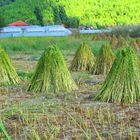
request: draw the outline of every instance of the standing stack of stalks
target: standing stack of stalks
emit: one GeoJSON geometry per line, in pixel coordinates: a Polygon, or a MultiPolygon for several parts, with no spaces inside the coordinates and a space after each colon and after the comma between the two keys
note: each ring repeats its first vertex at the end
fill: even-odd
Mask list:
{"type": "Polygon", "coordinates": [[[117,58],[116,58],[110,71],[104,83],[99,92],[99,93],[96,94],[94,98],[96,100],[108,102],[123,103],[128,103],[128,104],[136,102],[140,100],[140,63],[138,57],[135,52],[132,48],[128,47],[129,48],[125,48],[119,49],[119,50],[117,54],[117,58]]]}
{"type": "Polygon", "coordinates": [[[109,34],[107,33],[98,33],[94,36],[93,36],[92,40],[96,40],[97,41],[101,40],[105,40],[109,38],[109,34]]]}
{"type": "Polygon", "coordinates": [[[69,72],[65,62],[62,54],[60,50],[55,46],[50,46],[42,55],[39,61],[34,75],[33,76],[32,80],[28,88],[28,91],[39,92],[53,92],[66,91],[68,92],[77,89],[77,87],[75,83],[71,77],[70,72],[69,72]]]}
{"type": "Polygon", "coordinates": [[[98,56],[94,67],[92,71],[92,74],[98,75],[102,74],[103,75],[109,74],[107,73],[109,72],[112,65],[114,61],[115,57],[115,56],[112,50],[111,46],[110,46],[107,44],[106,44],[101,47],[101,48],[98,56]]]}
{"type": "Polygon", "coordinates": [[[97,33],[97,34],[93,36],[92,40],[97,41],[101,40],[102,39],[101,34],[97,33]]]}
{"type": "Polygon", "coordinates": [[[112,48],[116,48],[117,44],[118,44],[118,40],[116,36],[114,34],[110,39],[110,46],[111,44],[112,48]]]}
{"type": "Polygon", "coordinates": [[[118,38],[118,42],[116,46],[116,48],[127,47],[128,47],[128,45],[127,41],[124,37],[120,36],[118,38]]]}
{"type": "Polygon", "coordinates": [[[10,61],[9,57],[5,51],[4,50],[0,48],[0,86],[4,86],[17,85],[19,81],[18,75],[17,75],[16,71],[12,65],[11,61],[10,61]]]}
{"type": "Polygon", "coordinates": [[[136,39],[136,43],[140,49],[140,39],[136,39]]]}
{"type": "Polygon", "coordinates": [[[131,40],[130,45],[136,52],[140,52],[140,48],[136,42],[135,40],[131,40]]]}
{"type": "Polygon", "coordinates": [[[79,49],[77,51],[73,60],[72,59],[72,63],[70,69],[73,71],[91,71],[95,63],[95,59],[94,54],[93,54],[91,49],[87,44],[83,43],[79,49]]]}

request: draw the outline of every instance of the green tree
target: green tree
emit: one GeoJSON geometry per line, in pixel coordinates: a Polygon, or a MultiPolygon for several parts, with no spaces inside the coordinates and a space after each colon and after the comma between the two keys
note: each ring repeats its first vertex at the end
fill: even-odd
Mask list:
{"type": "Polygon", "coordinates": [[[0,7],[2,7],[2,6],[10,4],[11,2],[15,2],[17,0],[0,0],[0,7]]]}
{"type": "Polygon", "coordinates": [[[75,28],[79,27],[80,21],[78,17],[69,17],[67,20],[66,25],[69,27],[75,28]]]}
{"type": "Polygon", "coordinates": [[[62,24],[62,22],[58,8],[55,6],[53,6],[52,9],[53,9],[53,13],[54,19],[53,18],[54,22],[54,23],[58,24],[62,24]]]}
{"type": "Polygon", "coordinates": [[[41,11],[39,7],[35,7],[34,13],[36,17],[37,20],[42,27],[44,25],[42,12],[41,11]]]}
{"type": "Polygon", "coordinates": [[[5,17],[9,17],[6,19],[6,23],[10,23],[16,20],[19,20],[19,18],[22,20],[34,21],[35,19],[33,10],[34,11],[35,7],[39,5],[40,8],[41,6],[41,11],[45,20],[45,21],[53,19],[59,23],[61,23],[60,12],[59,12],[61,8],[59,8],[59,5],[64,6],[64,8],[66,12],[68,17],[78,17],[80,20],[80,24],[86,25],[86,24],[90,25],[94,25],[94,27],[98,27],[100,28],[108,26],[112,26],[128,24],[130,25],[134,24],[138,24],[140,23],[139,19],[140,15],[139,9],[140,5],[140,0],[91,0],[87,0],[80,2],[82,0],[17,0],[13,3],[15,4],[10,4],[12,0],[0,0],[0,14],[2,11],[2,15],[5,17]],[[44,15],[44,11],[48,11],[45,13],[49,13],[44,15]],[[55,6],[54,10],[50,9],[55,6]],[[55,19],[54,16],[54,12],[55,14],[55,19]]]}
{"type": "Polygon", "coordinates": [[[4,16],[3,18],[0,14],[0,27],[2,27],[6,26],[4,16]]]}
{"type": "Polygon", "coordinates": [[[68,17],[64,8],[64,6],[59,5],[59,12],[60,18],[63,24],[66,24],[68,19],[68,17]]]}

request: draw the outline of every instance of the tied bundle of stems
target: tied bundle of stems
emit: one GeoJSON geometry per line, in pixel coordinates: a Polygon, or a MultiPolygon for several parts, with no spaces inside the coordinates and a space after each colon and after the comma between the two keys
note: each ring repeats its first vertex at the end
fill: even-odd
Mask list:
{"type": "Polygon", "coordinates": [[[96,100],[108,102],[122,103],[126,103],[127,104],[134,103],[140,100],[140,64],[139,59],[134,50],[130,47],[126,48],[123,48],[118,50],[117,56],[107,77],[104,83],[99,92],[95,95],[94,99],[96,100]]]}
{"type": "Polygon", "coordinates": [[[0,86],[3,86],[16,85],[19,83],[19,79],[15,69],[14,68],[9,57],[5,51],[4,50],[0,48],[0,86]]]}
{"type": "Polygon", "coordinates": [[[37,67],[30,84],[28,88],[28,91],[39,92],[52,92],[65,91],[69,92],[77,89],[77,87],[74,81],[71,76],[70,72],[69,72],[65,62],[62,54],[58,47],[54,46],[50,46],[49,48],[45,50],[45,51],[42,55],[37,65],[37,67]]]}
{"type": "Polygon", "coordinates": [[[107,44],[106,44],[101,47],[101,48],[98,56],[94,67],[93,68],[92,72],[91,73],[96,75],[100,75],[100,74],[104,75],[108,74],[109,70],[110,72],[110,68],[111,68],[115,58],[115,56],[112,50],[111,46],[110,46],[107,44]]]}
{"type": "Polygon", "coordinates": [[[136,40],[136,43],[140,49],[140,39],[138,37],[136,40]]]}
{"type": "Polygon", "coordinates": [[[131,40],[130,45],[138,54],[140,52],[140,48],[136,42],[135,40],[131,40]]]}
{"type": "Polygon", "coordinates": [[[73,71],[87,71],[91,72],[92,69],[95,63],[95,59],[96,60],[93,53],[92,52],[91,48],[85,43],[83,43],[77,51],[73,60],[72,61],[70,69],[73,71]]]}
{"type": "Polygon", "coordinates": [[[118,38],[118,42],[116,46],[116,48],[128,47],[129,46],[127,41],[124,37],[120,36],[118,38]]]}
{"type": "Polygon", "coordinates": [[[114,34],[110,39],[110,44],[113,49],[116,48],[116,47],[118,43],[118,39],[114,34]]]}

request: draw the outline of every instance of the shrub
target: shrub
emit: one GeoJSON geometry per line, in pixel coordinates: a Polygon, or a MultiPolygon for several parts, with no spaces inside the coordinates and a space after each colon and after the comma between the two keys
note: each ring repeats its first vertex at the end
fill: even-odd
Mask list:
{"type": "Polygon", "coordinates": [[[68,27],[74,28],[78,28],[80,23],[80,21],[78,17],[70,17],[66,20],[68,21],[65,23],[68,27]]]}

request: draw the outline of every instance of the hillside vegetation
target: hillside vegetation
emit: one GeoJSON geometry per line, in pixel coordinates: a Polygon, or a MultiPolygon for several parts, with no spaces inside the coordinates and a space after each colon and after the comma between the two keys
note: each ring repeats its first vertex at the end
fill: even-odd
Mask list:
{"type": "Polygon", "coordinates": [[[16,1],[8,5],[6,5],[0,8],[0,13],[5,17],[6,23],[10,23],[15,21],[18,20],[24,20],[32,24],[36,24],[36,18],[34,14],[34,10],[36,6],[40,8],[43,15],[44,23],[46,24],[54,19],[53,9],[52,7],[60,5],[64,7],[68,16],[71,17],[78,17],[80,20],[80,24],[86,24],[90,25],[91,24],[95,26],[112,26],[117,25],[132,24],[136,24],[140,23],[140,11],[139,13],[140,1],[138,0],[88,0],[84,1],[80,0],[16,0],[16,1]]]}
{"type": "Polygon", "coordinates": [[[3,5],[7,5],[11,3],[17,1],[15,0],[0,0],[0,7],[5,6],[3,5]]]}

